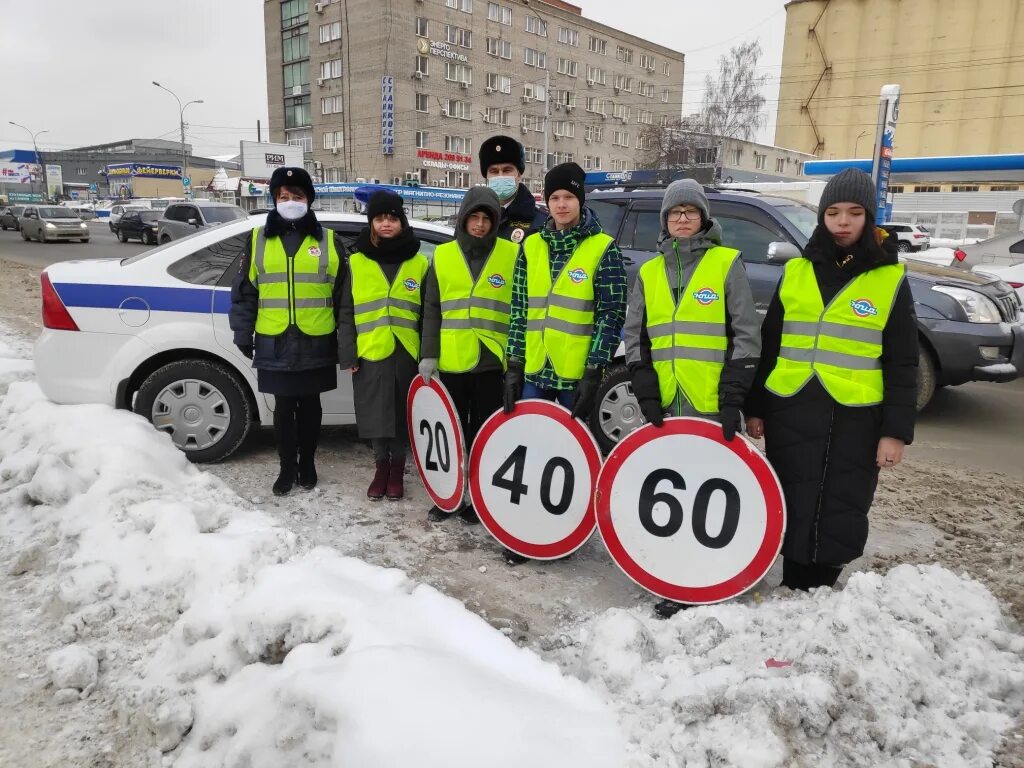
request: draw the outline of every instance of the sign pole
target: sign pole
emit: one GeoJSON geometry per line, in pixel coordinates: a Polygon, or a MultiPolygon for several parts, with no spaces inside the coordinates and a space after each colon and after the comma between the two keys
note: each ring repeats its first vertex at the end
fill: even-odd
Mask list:
{"type": "Polygon", "coordinates": [[[899,103],[901,88],[900,84],[888,84],[881,87],[878,114],[878,119],[871,175],[876,191],[876,224],[882,224],[887,221],[891,212],[888,201],[888,191],[895,130],[899,112],[899,103]]]}

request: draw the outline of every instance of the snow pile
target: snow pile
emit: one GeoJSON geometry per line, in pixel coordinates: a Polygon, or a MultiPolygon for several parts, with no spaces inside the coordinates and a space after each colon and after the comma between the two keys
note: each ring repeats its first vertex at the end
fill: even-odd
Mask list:
{"type": "Polygon", "coordinates": [[[0,323],[0,395],[4,394],[11,382],[28,380],[34,377],[34,367],[31,359],[31,346],[19,337],[8,327],[0,323]]]}
{"type": "Polygon", "coordinates": [[[127,733],[171,757],[178,768],[232,765],[274,768],[284,765],[390,767],[555,765],[619,768],[624,762],[622,737],[612,714],[586,686],[513,643],[455,601],[394,571],[377,568],[327,549],[298,553],[294,536],[240,500],[216,478],[191,466],[164,436],[133,414],[100,406],[58,406],[47,402],[34,384],[15,383],[0,404],[0,551],[11,578],[39,580],[47,585],[46,603],[14,614],[28,627],[54,622],[50,648],[25,649],[43,663],[54,701],[68,705],[91,696],[108,697],[127,733]]]}
{"type": "Polygon", "coordinates": [[[980,584],[937,566],[901,566],[886,574],[854,573],[843,591],[794,596],[783,589],[759,605],[735,603],[689,609],[664,622],[616,609],[549,643],[560,648],[552,653],[566,672],[586,680],[615,708],[630,743],[631,766],[735,766],[771,768],[795,765],[862,766],[990,766],[993,751],[1024,706],[1024,637],[1009,632],[995,598],[980,584]]]}

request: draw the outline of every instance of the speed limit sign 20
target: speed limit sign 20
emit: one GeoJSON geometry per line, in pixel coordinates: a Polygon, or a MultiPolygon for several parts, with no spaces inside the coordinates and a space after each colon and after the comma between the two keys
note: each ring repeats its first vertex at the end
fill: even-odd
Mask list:
{"type": "Polygon", "coordinates": [[[472,446],[469,465],[470,491],[474,506],[486,530],[505,547],[528,558],[547,560],[564,557],[582,546],[592,534],[596,525],[593,508],[593,491],[600,468],[600,451],[591,433],[562,406],[542,400],[525,400],[517,403],[512,415],[498,411],[484,422],[472,446]]]}
{"type": "Polygon", "coordinates": [[[660,429],[650,424],[629,434],[610,453],[599,476],[596,495],[598,526],[611,557],[633,581],[660,597],[684,603],[703,604],[719,602],[740,595],[767,574],[781,547],[785,526],[785,505],[779,482],[768,461],[742,436],[725,442],[720,424],[697,418],[669,418],[660,429]]]}
{"type": "Polygon", "coordinates": [[[407,420],[410,442],[415,463],[427,493],[437,507],[446,512],[456,512],[462,505],[465,481],[464,466],[464,440],[460,422],[451,397],[444,385],[434,377],[428,382],[417,374],[410,387],[407,403],[407,420]]]}

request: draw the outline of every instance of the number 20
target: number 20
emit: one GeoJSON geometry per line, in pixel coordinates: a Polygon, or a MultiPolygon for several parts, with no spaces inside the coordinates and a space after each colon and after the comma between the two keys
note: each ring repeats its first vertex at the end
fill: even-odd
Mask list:
{"type": "Polygon", "coordinates": [[[419,433],[427,437],[428,444],[424,459],[424,465],[427,471],[437,471],[439,464],[442,472],[447,473],[450,468],[450,450],[446,431],[440,422],[436,422],[433,431],[427,419],[422,419],[419,425],[419,433]],[[431,458],[436,445],[436,461],[431,458]]]}

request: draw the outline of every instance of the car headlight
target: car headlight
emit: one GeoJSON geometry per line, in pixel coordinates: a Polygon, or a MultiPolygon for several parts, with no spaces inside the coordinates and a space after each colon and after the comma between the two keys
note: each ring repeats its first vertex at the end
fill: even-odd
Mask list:
{"type": "Polygon", "coordinates": [[[962,308],[967,316],[969,322],[976,323],[1000,323],[1002,319],[998,308],[995,303],[981,293],[968,289],[943,285],[934,285],[932,290],[948,295],[956,301],[962,308]]]}
{"type": "Polygon", "coordinates": [[[48,222],[47,221],[44,225],[46,229],[47,228],[51,229],[55,228],[55,224],[48,222]]]}
{"type": "Polygon", "coordinates": [[[85,222],[81,222],[83,223],[80,223],[80,228],[87,229],[88,227],[88,226],[85,222]]]}

